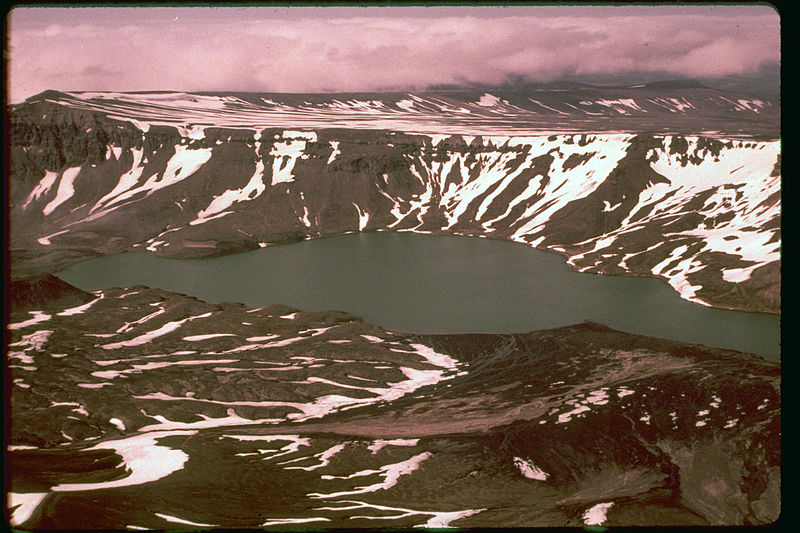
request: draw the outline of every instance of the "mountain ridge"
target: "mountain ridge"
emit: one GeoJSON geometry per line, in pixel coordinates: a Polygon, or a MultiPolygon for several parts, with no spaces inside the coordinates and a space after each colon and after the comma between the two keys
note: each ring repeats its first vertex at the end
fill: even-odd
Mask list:
{"type": "Polygon", "coordinates": [[[344,93],[268,93],[211,91],[189,92],[155,91],[121,92],[75,91],[69,92],[45,91],[9,108],[18,113],[32,104],[50,102],[71,109],[97,112],[125,120],[126,114],[135,120],[148,120],[148,113],[159,113],[164,124],[192,121],[208,125],[233,126],[245,125],[267,127],[291,122],[296,127],[339,127],[414,131],[432,133],[501,134],[543,131],[566,132],[618,131],[623,132],[696,134],[715,131],[722,135],[775,138],[779,135],[779,108],[772,101],[680,81],[664,81],[621,87],[584,86],[576,89],[464,89],[440,91],[407,91],[344,93]],[[608,124],[596,117],[609,118],[608,124]]]}
{"type": "MultiPolygon", "coordinates": [[[[347,232],[384,230],[451,233],[506,238],[561,253],[581,272],[664,276],[685,297],[720,307],[776,312],[780,305],[780,142],[678,135],[603,133],[500,135],[430,134],[368,129],[257,127],[250,117],[236,127],[168,122],[161,111],[140,107],[138,113],[155,113],[155,122],[127,121],[94,111],[80,110],[78,115],[56,102],[46,102],[12,115],[10,187],[12,272],[16,275],[58,267],[92,253],[113,253],[137,247],[171,257],[198,257],[347,232]],[[142,221],[134,228],[124,222],[130,216],[142,221]]],[[[350,116],[349,109],[330,112],[350,116]]],[[[214,99],[214,107],[227,102],[214,99]]]]}

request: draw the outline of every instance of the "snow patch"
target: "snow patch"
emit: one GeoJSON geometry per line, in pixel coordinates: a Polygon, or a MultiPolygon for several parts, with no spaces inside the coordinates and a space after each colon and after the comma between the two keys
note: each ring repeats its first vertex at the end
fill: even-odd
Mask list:
{"type": "Polygon", "coordinates": [[[550,475],[539,468],[529,459],[518,457],[514,457],[514,464],[520,471],[524,477],[542,481],[546,481],[549,476],[550,475]]]}
{"type": "Polygon", "coordinates": [[[330,521],[330,519],[322,517],[314,518],[308,517],[306,518],[282,518],[270,519],[265,522],[261,525],[263,527],[279,525],[294,524],[307,523],[311,522],[326,521],[330,521]]]}
{"type": "Polygon", "coordinates": [[[591,409],[585,405],[580,404],[574,409],[565,413],[560,414],[556,423],[565,423],[571,421],[573,416],[584,412],[590,411],[591,409]]]}
{"type": "Polygon", "coordinates": [[[45,171],[45,175],[29,194],[25,202],[22,207],[23,210],[27,209],[28,205],[35,199],[39,199],[40,197],[45,195],[49,192],[59,175],[57,172],[45,171]]]}
{"type": "Polygon", "coordinates": [[[415,349],[416,353],[425,358],[427,362],[435,366],[448,369],[453,369],[457,367],[458,363],[457,361],[448,355],[439,353],[426,345],[418,344],[410,344],[411,347],[415,349]]]}
{"type": "Polygon", "coordinates": [[[599,390],[593,391],[586,397],[585,402],[590,403],[594,405],[604,405],[608,403],[608,399],[607,388],[602,388],[599,390]]]}
{"type": "Polygon", "coordinates": [[[497,97],[486,92],[480,99],[477,103],[479,106],[488,107],[496,106],[499,102],[501,100],[497,97]]]}
{"type": "MultiPolygon", "coordinates": [[[[266,186],[263,181],[265,167],[263,161],[259,158],[256,163],[256,167],[253,174],[248,182],[243,188],[227,190],[219,196],[215,196],[214,200],[203,210],[197,213],[197,218],[189,223],[195,225],[203,223],[214,218],[212,215],[220,214],[235,203],[249,201],[259,197],[266,190],[266,186]]],[[[260,142],[256,141],[254,150],[257,155],[260,148],[260,142]]]]}
{"type": "Polygon", "coordinates": [[[201,341],[213,338],[223,337],[227,337],[236,336],[235,334],[229,333],[218,333],[214,334],[206,334],[183,337],[183,340],[191,342],[201,341]]]}
{"type": "Polygon", "coordinates": [[[169,436],[178,435],[193,435],[197,431],[163,431],[136,435],[124,439],[102,442],[86,450],[109,449],[121,457],[128,473],[126,477],[112,481],[92,483],[69,483],[56,485],[50,489],[56,492],[96,490],[101,489],[138,485],[155,481],[181,469],[189,457],[182,451],[169,448],[158,443],[158,439],[169,436]]]}
{"type": "Polygon", "coordinates": [[[47,321],[53,317],[41,311],[28,311],[29,314],[33,315],[33,317],[23,322],[8,324],[7,329],[13,330],[17,330],[42,322],[47,321]]]}
{"type": "Polygon", "coordinates": [[[332,152],[328,159],[326,164],[330,165],[337,157],[341,152],[339,149],[340,142],[336,141],[329,141],[329,143],[332,148],[332,152]]]}
{"type": "Polygon", "coordinates": [[[363,210],[354,202],[351,204],[355,207],[358,214],[359,222],[359,231],[364,231],[369,221],[369,214],[367,210],[363,210]]]}
{"type": "MultiPolygon", "coordinates": [[[[347,443],[342,443],[334,446],[329,449],[314,455],[312,457],[319,459],[319,463],[309,466],[299,466],[283,467],[287,470],[292,469],[296,469],[308,471],[315,470],[326,466],[330,463],[330,459],[345,448],[347,443]]],[[[310,457],[304,457],[293,460],[292,462],[308,459],[310,457]]],[[[285,464],[284,462],[279,464],[285,464]]]]}
{"type": "Polygon", "coordinates": [[[635,391],[629,389],[623,386],[624,387],[620,387],[617,391],[617,394],[618,398],[622,398],[626,396],[631,395],[635,393],[635,391]]]}
{"type": "Polygon", "coordinates": [[[175,523],[183,524],[200,527],[217,527],[216,525],[203,523],[195,522],[165,514],[159,513],[153,513],[157,516],[167,521],[175,523]]]}
{"type": "Polygon", "coordinates": [[[325,494],[321,493],[309,493],[308,496],[315,499],[335,497],[373,492],[380,490],[387,490],[397,484],[398,481],[401,476],[410,474],[419,468],[420,464],[433,455],[429,452],[424,452],[410,458],[405,461],[382,466],[378,470],[384,478],[383,482],[356,488],[352,490],[325,494]]]}
{"type": "Polygon", "coordinates": [[[406,99],[402,100],[401,100],[396,103],[397,106],[408,111],[413,111],[414,106],[414,102],[410,100],[406,99]]]}
{"type": "Polygon", "coordinates": [[[608,201],[604,200],[603,201],[604,207],[602,211],[605,212],[611,212],[615,210],[621,206],[622,202],[617,203],[612,206],[608,201]]]}
{"type": "Polygon", "coordinates": [[[82,314],[100,300],[101,300],[105,297],[101,293],[99,297],[85,304],[64,310],[64,311],[57,313],[57,316],[71,316],[79,314],[82,314]]]}
{"type": "Polygon", "coordinates": [[[122,191],[111,198],[111,193],[99,201],[93,210],[100,207],[106,197],[110,199],[103,206],[107,209],[90,216],[87,221],[100,216],[108,212],[110,206],[131,198],[135,195],[143,192],[148,196],[156,191],[180,182],[194,174],[211,158],[213,148],[192,149],[183,145],[176,145],[174,154],[167,163],[166,167],[161,176],[155,174],[151,176],[140,186],[132,188],[137,182],[143,170],[136,167],[137,161],[134,161],[134,168],[122,177],[118,186],[122,191]]]}
{"type": "Polygon", "coordinates": [[[74,195],[74,188],[73,183],[81,169],[81,167],[71,167],[62,172],[59,184],[55,198],[44,207],[43,214],[46,216],[52,213],[56,208],[74,195]]]}
{"type": "Polygon", "coordinates": [[[448,512],[438,512],[424,524],[414,527],[437,528],[445,528],[454,527],[449,524],[458,519],[464,518],[484,511],[486,509],[467,509],[467,510],[448,512]]]}
{"type": "MultiPolygon", "coordinates": [[[[54,332],[51,330],[40,330],[27,335],[23,335],[20,341],[8,345],[11,346],[28,347],[24,351],[31,348],[37,350],[41,350],[42,346],[46,343],[49,337],[54,332]]],[[[28,357],[29,360],[22,362],[32,363],[33,361],[28,357]]],[[[22,358],[21,354],[16,357],[22,358]]],[[[11,352],[8,357],[12,357],[11,352]]]]}
{"type": "Polygon", "coordinates": [[[607,511],[613,506],[613,502],[608,503],[601,503],[593,506],[586,510],[582,516],[585,525],[590,526],[599,526],[605,524],[607,511]]]}
{"type": "Polygon", "coordinates": [[[10,512],[9,522],[12,526],[16,527],[29,520],[41,503],[49,493],[48,492],[40,493],[21,493],[7,492],[7,505],[10,512]]]}
{"type": "Polygon", "coordinates": [[[107,350],[130,346],[138,346],[150,342],[155,338],[168,334],[178,329],[185,323],[192,320],[209,317],[213,313],[209,312],[202,315],[195,316],[176,321],[168,322],[156,330],[150,331],[129,340],[103,345],[100,346],[107,350]]]}
{"type": "Polygon", "coordinates": [[[43,245],[47,246],[53,244],[50,240],[50,238],[69,232],[69,230],[62,230],[55,233],[53,233],[44,237],[38,238],[37,241],[38,242],[43,245]]]}
{"type": "Polygon", "coordinates": [[[384,447],[388,445],[391,446],[415,446],[419,443],[419,439],[401,439],[383,440],[379,439],[372,442],[367,448],[373,455],[375,454],[384,447]]]}
{"type": "Polygon", "coordinates": [[[315,132],[283,131],[282,141],[275,142],[272,147],[270,154],[273,158],[272,167],[272,179],[271,183],[273,186],[279,183],[286,183],[294,181],[293,169],[298,159],[304,159],[309,156],[304,152],[307,146],[307,141],[315,142],[317,137],[315,132]]]}

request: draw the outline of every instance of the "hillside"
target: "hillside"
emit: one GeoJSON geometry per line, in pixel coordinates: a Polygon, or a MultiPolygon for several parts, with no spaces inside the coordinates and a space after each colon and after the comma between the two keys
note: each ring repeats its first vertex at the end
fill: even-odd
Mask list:
{"type": "Polygon", "coordinates": [[[686,299],[713,306],[771,312],[780,309],[780,152],[778,108],[772,103],[696,86],[653,85],[628,88],[493,93],[444,91],[433,94],[286,95],[153,93],[43,93],[11,108],[11,235],[12,273],[17,276],[54,270],[87,257],[138,248],[169,257],[201,257],[353,231],[406,231],[476,235],[512,240],[561,253],[578,271],[663,277],[686,299]]]}

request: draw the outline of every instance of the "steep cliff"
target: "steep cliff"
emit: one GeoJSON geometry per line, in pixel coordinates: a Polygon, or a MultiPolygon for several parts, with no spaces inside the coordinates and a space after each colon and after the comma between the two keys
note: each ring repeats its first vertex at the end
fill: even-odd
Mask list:
{"type": "MultiPolygon", "coordinates": [[[[657,134],[632,131],[513,135],[426,134],[363,128],[331,129],[318,119],[314,128],[290,129],[257,126],[276,114],[303,124],[303,107],[274,104],[266,115],[248,115],[249,100],[236,97],[161,95],[146,102],[108,96],[44,93],[13,109],[11,139],[11,234],[12,272],[16,275],[53,270],[85,257],[139,247],[169,257],[199,257],[346,232],[387,230],[478,235],[518,241],[564,254],[575,268],[585,272],[662,276],[686,299],[721,307],[774,312],[780,308],[780,141],[679,134],[657,134]]],[[[594,99],[593,103],[627,119],[630,131],[648,111],[635,101],[594,99]]],[[[768,105],[740,99],[736,105],[750,110],[745,117],[767,121],[768,105]]],[[[701,106],[685,98],[661,114],[685,113],[701,106]]],[[[402,125],[407,115],[382,113],[387,125],[402,125]]],[[[496,115],[509,114],[508,101],[498,99],[496,115]]],[[[487,116],[476,117],[473,129],[486,129],[487,116]]],[[[341,121],[361,119],[347,110],[337,114],[341,121]]],[[[435,119],[423,115],[416,124],[428,124],[435,119]]]]}

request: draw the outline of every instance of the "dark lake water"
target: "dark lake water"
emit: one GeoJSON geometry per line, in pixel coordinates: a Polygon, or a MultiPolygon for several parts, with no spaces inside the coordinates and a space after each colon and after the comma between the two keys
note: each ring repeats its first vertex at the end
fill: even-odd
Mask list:
{"type": "Polygon", "coordinates": [[[738,312],[711,308],[685,301],[662,279],[582,274],[570,270],[563,257],[513,242],[456,236],[430,236],[405,233],[359,233],[259,249],[251,252],[200,260],[161,259],[143,251],[97,258],[72,265],[58,274],[62,279],[85,290],[141,284],[192,295],[209,302],[236,301],[259,307],[281,302],[302,310],[344,310],[388,330],[427,333],[483,332],[514,333],[573,324],[589,319],[621,330],[754,353],[775,361],[780,358],[780,321],[777,315],[738,312]]]}

